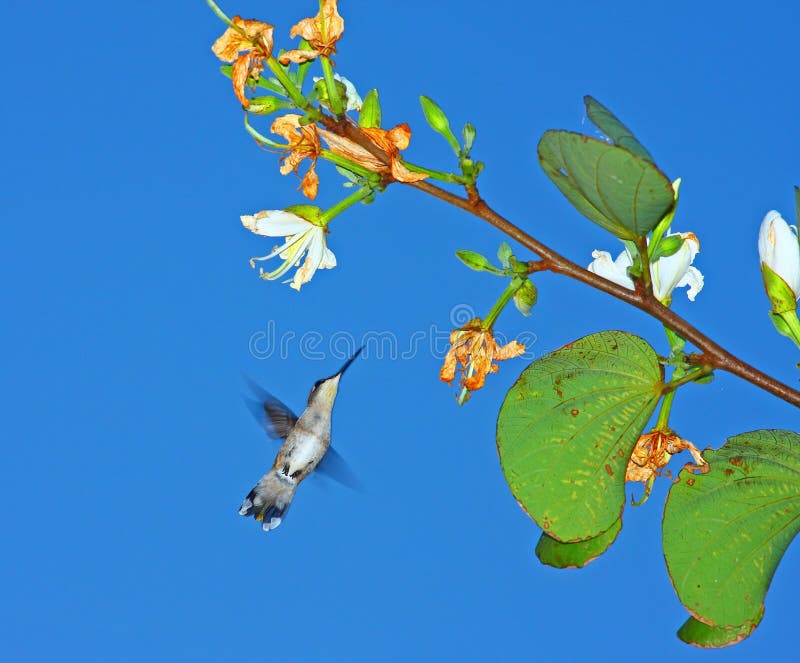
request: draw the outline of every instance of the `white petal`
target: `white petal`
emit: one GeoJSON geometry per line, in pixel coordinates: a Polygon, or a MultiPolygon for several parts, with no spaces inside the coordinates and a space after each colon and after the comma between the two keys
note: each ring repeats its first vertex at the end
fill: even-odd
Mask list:
{"type": "Polygon", "coordinates": [[[592,252],[593,262],[587,267],[588,271],[592,272],[602,277],[626,288],[631,290],[635,289],[633,281],[627,272],[627,269],[632,263],[630,256],[626,251],[619,255],[616,261],[612,261],[610,253],[603,251],[596,250],[592,252]]]}
{"type": "Polygon", "coordinates": [[[792,290],[796,298],[800,298],[800,247],[795,233],[777,211],[772,211],[767,213],[762,222],[759,233],[758,245],[761,262],[766,264],[774,272],[783,279],[792,290]]]}
{"type": "Polygon", "coordinates": [[[326,248],[325,244],[324,229],[319,227],[309,233],[311,240],[308,246],[308,253],[304,263],[295,273],[290,287],[299,291],[302,285],[310,281],[323,260],[326,248]]]}
{"type": "Polygon", "coordinates": [[[265,210],[252,215],[244,215],[240,217],[244,227],[259,235],[274,237],[293,235],[304,232],[315,226],[305,219],[295,214],[282,210],[265,210]]]}
{"type": "Polygon", "coordinates": [[[271,272],[267,273],[262,270],[261,277],[268,280],[273,280],[281,277],[299,261],[312,242],[314,237],[313,232],[308,232],[296,237],[287,250],[285,245],[274,250],[271,256],[281,252],[286,256],[281,266],[271,272]]]}
{"type": "MultiPolygon", "coordinates": [[[[693,233],[669,233],[667,237],[678,235],[684,240],[680,248],[674,255],[660,258],[651,266],[654,296],[662,302],[669,299],[675,288],[688,284],[685,278],[695,257],[700,249],[699,241],[693,233]]],[[[701,280],[698,288],[689,296],[692,301],[702,287],[702,275],[700,275],[701,280]]]]}
{"type": "Polygon", "coordinates": [[[687,296],[690,301],[694,301],[697,295],[702,289],[704,285],[704,276],[696,267],[689,267],[686,273],[676,286],[677,287],[690,286],[687,292],[687,296]]]}
{"type": "Polygon", "coordinates": [[[337,263],[336,258],[334,254],[330,249],[326,247],[323,259],[319,266],[319,269],[331,269],[336,267],[337,263]]]}

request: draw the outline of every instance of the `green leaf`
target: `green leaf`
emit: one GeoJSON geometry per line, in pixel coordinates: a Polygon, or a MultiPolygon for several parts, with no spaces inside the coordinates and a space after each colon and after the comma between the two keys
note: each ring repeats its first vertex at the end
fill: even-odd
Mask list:
{"type": "Polygon", "coordinates": [[[759,623],[763,609],[763,601],[776,568],[787,547],[800,529],[800,434],[781,430],[760,430],[731,437],[721,449],[704,451],[704,456],[710,467],[709,473],[696,475],[684,468],[671,489],[666,504],[663,522],[663,547],[668,570],[679,599],[696,619],[714,627],[750,631],[759,623]]]}
{"type": "Polygon", "coordinates": [[[377,89],[371,89],[364,98],[359,118],[359,126],[366,128],[379,128],[381,123],[381,111],[377,89]]]}
{"type": "Polygon", "coordinates": [[[548,176],[580,213],[623,240],[633,240],[645,236],[670,210],[674,204],[674,192],[670,180],[652,164],[622,148],[572,132],[550,130],[544,134],[538,145],[540,165],[548,176]]]}
{"type": "Polygon", "coordinates": [[[510,389],[501,408],[497,424],[497,445],[503,471],[514,496],[523,508],[548,535],[562,542],[585,541],[607,532],[620,517],[626,498],[624,488],[626,467],[633,448],[653,411],[663,389],[663,371],[655,351],[642,339],[625,332],[605,331],[584,337],[533,362],[510,389]]]}
{"type": "Polygon", "coordinates": [[[514,304],[519,311],[526,317],[530,315],[531,311],[537,300],[538,295],[536,286],[530,279],[526,277],[521,287],[516,292],[513,297],[514,304]]]}
{"type": "Polygon", "coordinates": [[[622,522],[620,517],[608,531],[585,541],[573,543],[562,543],[544,533],[541,536],[535,550],[537,556],[543,564],[558,568],[582,568],[605,552],[611,545],[617,537],[622,527],[622,522]]]}
{"type": "Polygon", "coordinates": [[[476,271],[486,271],[500,276],[505,275],[503,271],[498,269],[492,265],[486,257],[479,253],[467,250],[456,251],[456,256],[468,267],[476,271]]]}
{"type": "Polygon", "coordinates": [[[650,154],[639,142],[630,130],[615,117],[611,111],[591,96],[585,95],[584,100],[587,114],[591,121],[616,145],[623,148],[653,164],[654,160],[650,154]]]}
{"type": "Polygon", "coordinates": [[[461,148],[459,143],[450,127],[449,121],[443,110],[431,99],[422,94],[420,101],[425,118],[432,129],[441,135],[446,139],[457,156],[460,156],[461,148]]]}
{"type": "MultiPolygon", "coordinates": [[[[690,617],[677,632],[678,637],[688,644],[704,648],[719,648],[735,644],[746,638],[755,628],[760,620],[739,628],[727,628],[710,626],[690,617]]],[[[763,615],[763,608],[761,614],[763,615]]]]}

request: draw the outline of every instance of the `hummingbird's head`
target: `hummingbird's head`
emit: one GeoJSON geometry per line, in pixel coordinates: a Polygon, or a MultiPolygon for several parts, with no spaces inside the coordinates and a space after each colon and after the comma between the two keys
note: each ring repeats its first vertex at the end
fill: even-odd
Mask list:
{"type": "Polygon", "coordinates": [[[344,373],[363,350],[363,345],[349,358],[337,373],[329,377],[318,380],[311,389],[308,399],[308,405],[310,406],[312,402],[328,404],[331,408],[337,393],[340,380],[344,373]]]}

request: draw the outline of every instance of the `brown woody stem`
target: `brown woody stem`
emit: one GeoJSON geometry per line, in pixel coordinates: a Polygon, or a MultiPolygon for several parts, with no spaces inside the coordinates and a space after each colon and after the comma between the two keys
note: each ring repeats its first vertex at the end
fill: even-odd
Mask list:
{"type": "MultiPolygon", "coordinates": [[[[467,199],[425,181],[407,184],[486,221],[540,257],[535,271],[546,269],[581,282],[623,301],[647,313],[696,346],[703,354],[698,359],[698,363],[731,373],[799,408],[800,404],[800,392],[777,380],[743,361],[706,336],[684,319],[660,303],[647,289],[629,290],[593,273],[574,263],[527,233],[488,206],[474,186],[469,187],[467,199]]],[[[328,129],[353,140],[385,163],[389,163],[388,157],[362,133],[356,125],[345,119],[338,120],[325,116],[320,121],[328,129]]]]}

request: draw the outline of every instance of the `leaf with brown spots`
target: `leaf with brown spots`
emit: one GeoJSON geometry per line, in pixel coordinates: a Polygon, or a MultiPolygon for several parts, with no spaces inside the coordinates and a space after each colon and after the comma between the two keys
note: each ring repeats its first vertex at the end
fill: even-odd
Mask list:
{"type": "Polygon", "coordinates": [[[515,497],[526,512],[556,540],[566,543],[589,540],[610,530],[620,518],[625,501],[625,472],[631,452],[654,409],[663,388],[663,372],[655,352],[643,339],[624,332],[606,331],[582,338],[533,362],[509,391],[503,404],[497,421],[497,445],[504,474],[515,497]]]}
{"type": "Polygon", "coordinates": [[[696,620],[718,630],[706,633],[696,625],[685,625],[687,638],[699,646],[724,646],[747,636],[761,620],[764,599],[777,566],[788,546],[800,530],[800,434],[782,430],[760,430],[732,437],[719,450],[705,450],[704,456],[711,468],[704,474],[693,474],[684,468],[670,491],[664,513],[663,530],[664,555],[675,590],[683,604],[696,620]]]}

